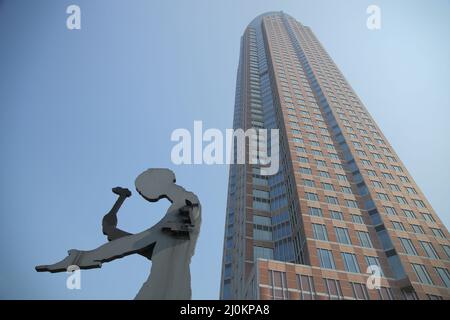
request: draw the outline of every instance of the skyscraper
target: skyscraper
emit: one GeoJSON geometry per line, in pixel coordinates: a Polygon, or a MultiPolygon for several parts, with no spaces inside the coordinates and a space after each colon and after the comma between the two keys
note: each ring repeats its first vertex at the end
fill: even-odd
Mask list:
{"type": "Polygon", "coordinates": [[[277,174],[269,176],[261,175],[259,166],[250,163],[230,165],[221,287],[220,297],[224,299],[450,299],[450,248],[449,233],[364,106],[310,29],[283,12],[271,12],[259,16],[252,21],[242,36],[240,58],[238,70],[233,125],[235,129],[280,129],[280,168],[277,174]],[[377,271],[381,276],[379,284],[375,281],[377,271]]]}

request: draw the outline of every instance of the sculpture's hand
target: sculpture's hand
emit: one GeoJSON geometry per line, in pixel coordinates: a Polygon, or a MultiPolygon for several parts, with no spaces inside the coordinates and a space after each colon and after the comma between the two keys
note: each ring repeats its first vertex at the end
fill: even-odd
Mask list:
{"type": "Polygon", "coordinates": [[[130,190],[126,188],[118,187],[116,187],[112,189],[113,193],[114,193],[120,196],[126,197],[130,197],[132,194],[130,190]]]}
{"type": "Polygon", "coordinates": [[[68,253],[69,255],[61,261],[54,264],[48,265],[44,265],[36,266],[36,271],[41,272],[47,271],[52,273],[57,272],[62,272],[67,271],[68,267],[75,264],[78,259],[79,255],[79,251],[75,250],[69,250],[68,253]]]}
{"type": "Polygon", "coordinates": [[[44,265],[36,266],[36,271],[43,272],[47,271],[53,273],[60,272],[64,272],[68,270],[69,266],[73,265],[77,266],[81,269],[86,269],[97,268],[101,267],[101,262],[95,261],[88,261],[83,257],[84,253],[83,251],[73,249],[68,251],[68,256],[59,262],[51,265],[44,265]]]}

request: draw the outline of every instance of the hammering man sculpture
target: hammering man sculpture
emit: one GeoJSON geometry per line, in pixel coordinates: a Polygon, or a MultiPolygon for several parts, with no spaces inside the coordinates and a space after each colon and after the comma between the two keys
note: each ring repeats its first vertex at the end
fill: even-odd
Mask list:
{"type": "Polygon", "coordinates": [[[201,224],[201,206],[196,195],[175,184],[175,175],[170,169],[148,169],[137,177],[135,181],[136,190],[146,200],[153,202],[166,198],[172,203],[166,214],[157,224],[146,230],[136,234],[132,234],[117,228],[117,213],[126,198],[130,197],[131,193],[128,189],[117,187],[112,189],[119,197],[110,212],[104,216],[102,223],[103,232],[107,237],[109,242],[93,250],[85,251],[73,249],[68,251],[68,257],[54,264],[37,266],[36,271],[63,272],[67,271],[68,267],[74,265],[82,269],[99,268],[104,263],[133,254],[139,254],[152,261],[151,273],[148,279],[137,294],[136,299],[191,299],[190,272],[190,260],[193,255],[201,224]]]}

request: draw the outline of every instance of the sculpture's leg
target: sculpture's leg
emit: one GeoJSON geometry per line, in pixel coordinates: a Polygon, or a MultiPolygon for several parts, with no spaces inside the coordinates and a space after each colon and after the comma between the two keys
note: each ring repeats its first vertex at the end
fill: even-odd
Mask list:
{"type": "Polygon", "coordinates": [[[134,299],[141,300],[182,299],[191,299],[190,272],[189,267],[192,253],[189,249],[189,241],[183,240],[168,239],[166,240],[160,240],[155,248],[155,252],[152,258],[152,265],[150,275],[148,279],[144,284],[134,299]]]}

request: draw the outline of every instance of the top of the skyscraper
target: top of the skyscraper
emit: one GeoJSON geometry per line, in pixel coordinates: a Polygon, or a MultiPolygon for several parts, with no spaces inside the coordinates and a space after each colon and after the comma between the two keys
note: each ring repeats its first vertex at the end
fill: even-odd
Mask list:
{"type": "Polygon", "coordinates": [[[263,18],[267,16],[275,15],[279,15],[281,16],[285,14],[283,11],[270,11],[261,14],[256,17],[250,22],[249,26],[253,26],[260,23],[263,18]]]}
{"type": "Polygon", "coordinates": [[[247,27],[255,27],[259,25],[264,17],[277,15],[279,16],[283,16],[294,19],[293,17],[286,13],[282,11],[269,11],[259,15],[252,20],[247,27]]]}

